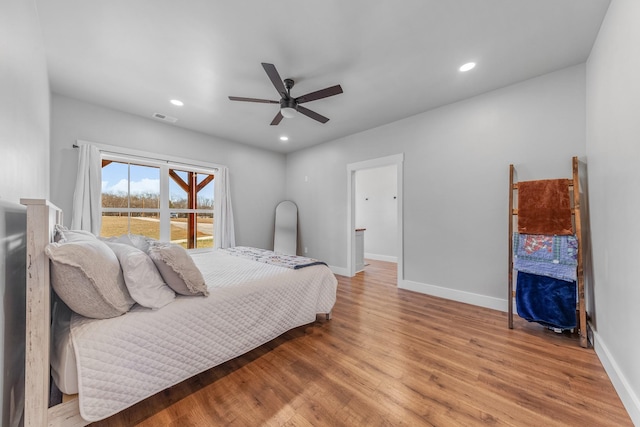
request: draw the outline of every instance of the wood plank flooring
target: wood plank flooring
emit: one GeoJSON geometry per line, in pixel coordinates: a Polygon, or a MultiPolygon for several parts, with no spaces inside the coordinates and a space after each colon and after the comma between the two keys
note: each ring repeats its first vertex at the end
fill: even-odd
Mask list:
{"type": "Polygon", "coordinates": [[[487,425],[510,426],[633,426],[594,351],[581,348],[576,337],[557,334],[517,318],[513,330],[508,330],[506,313],[491,310],[397,289],[395,264],[369,260],[370,266],[353,278],[339,277],[337,302],[330,321],[319,320],[312,324],[296,329],[257,349],[162,392],[94,426],[303,426],[466,426],[487,425]]]}

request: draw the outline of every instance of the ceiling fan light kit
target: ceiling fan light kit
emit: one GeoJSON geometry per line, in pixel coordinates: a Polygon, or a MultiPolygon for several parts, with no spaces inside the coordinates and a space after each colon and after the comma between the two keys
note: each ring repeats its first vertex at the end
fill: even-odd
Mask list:
{"type": "MultiPolygon", "coordinates": [[[[297,107],[295,100],[290,97],[286,98],[282,98],[280,101],[280,108],[281,108],[280,112],[284,118],[292,118],[296,116],[297,111],[296,107],[297,107]]],[[[287,95],[289,95],[290,91],[294,84],[294,81],[291,79],[285,79],[284,81],[287,91],[287,95]]]]}
{"type": "Polygon", "coordinates": [[[303,95],[296,98],[291,97],[290,92],[296,82],[289,78],[282,80],[274,65],[267,63],[261,63],[269,78],[281,97],[280,101],[252,98],[229,96],[229,100],[237,101],[276,104],[280,104],[280,109],[272,121],[270,125],[278,125],[283,118],[293,118],[299,113],[322,123],[326,123],[329,119],[319,114],[298,104],[300,104],[332,96],[343,93],[341,86],[337,85],[303,95]]]}
{"type": "Polygon", "coordinates": [[[296,116],[296,114],[297,110],[295,108],[291,107],[282,107],[280,112],[284,118],[292,118],[296,116]]]}

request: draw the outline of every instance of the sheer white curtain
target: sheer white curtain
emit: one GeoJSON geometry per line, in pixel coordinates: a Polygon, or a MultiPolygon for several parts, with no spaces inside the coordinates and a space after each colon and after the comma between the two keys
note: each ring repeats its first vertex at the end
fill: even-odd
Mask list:
{"type": "Polygon", "coordinates": [[[73,203],[71,228],[89,231],[99,236],[101,225],[101,185],[102,174],[101,155],[99,149],[89,144],[81,144],[79,147],[78,166],[76,184],[73,199],[73,203]]]}
{"type": "Polygon", "coordinates": [[[215,177],[215,202],[214,213],[215,233],[214,237],[215,241],[215,248],[226,248],[235,246],[235,238],[233,216],[230,194],[229,172],[227,167],[219,167],[215,177]]]}

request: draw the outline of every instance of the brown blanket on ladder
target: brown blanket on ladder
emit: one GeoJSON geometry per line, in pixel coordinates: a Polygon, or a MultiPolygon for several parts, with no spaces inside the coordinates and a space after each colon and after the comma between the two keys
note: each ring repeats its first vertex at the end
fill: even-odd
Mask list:
{"type": "Polygon", "coordinates": [[[526,181],[518,183],[518,232],[524,234],[567,235],[572,235],[572,220],[568,184],[566,179],[554,179],[550,180],[526,181]]]}

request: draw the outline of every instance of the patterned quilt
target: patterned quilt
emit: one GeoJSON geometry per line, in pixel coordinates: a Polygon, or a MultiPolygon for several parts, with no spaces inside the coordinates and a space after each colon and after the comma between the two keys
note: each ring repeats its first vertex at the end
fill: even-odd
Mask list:
{"type": "Polygon", "coordinates": [[[267,263],[272,265],[294,269],[298,269],[315,265],[327,265],[325,262],[310,258],[299,256],[279,253],[268,250],[256,248],[239,246],[220,250],[234,256],[238,256],[260,262],[267,263]]]}
{"type": "Polygon", "coordinates": [[[575,236],[564,236],[530,235],[514,233],[513,238],[514,264],[514,268],[519,271],[558,279],[568,281],[576,281],[576,276],[577,256],[578,244],[575,236]]]}

